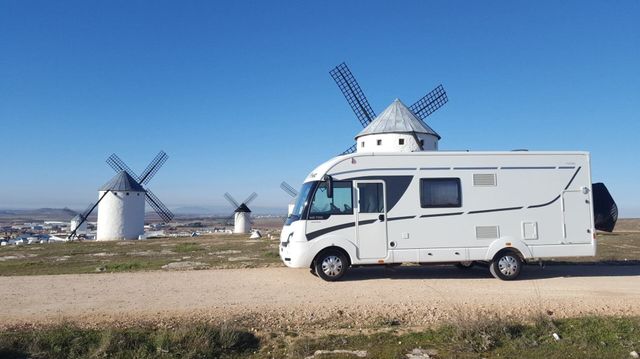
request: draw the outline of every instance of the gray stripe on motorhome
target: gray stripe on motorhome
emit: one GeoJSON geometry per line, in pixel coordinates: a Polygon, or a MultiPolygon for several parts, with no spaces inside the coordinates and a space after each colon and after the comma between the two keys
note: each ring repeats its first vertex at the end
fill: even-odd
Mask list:
{"type": "Polygon", "coordinates": [[[505,208],[498,208],[496,209],[480,210],[466,212],[469,214],[476,214],[483,213],[496,212],[505,211],[518,210],[523,208],[525,207],[509,207],[505,208]]]}
{"type": "MultiPolygon", "coordinates": [[[[306,235],[308,241],[316,238],[322,235],[335,231],[348,228],[355,226],[355,222],[346,223],[326,228],[316,231],[308,233],[306,235]]],[[[378,219],[374,219],[370,220],[359,221],[359,225],[365,225],[375,223],[378,219]]]]}
{"type": "Polygon", "coordinates": [[[442,213],[438,214],[422,215],[419,217],[422,218],[436,217],[447,216],[460,215],[464,213],[465,212],[454,212],[452,213],[442,213]]]}
{"type": "Polygon", "coordinates": [[[558,169],[573,169],[576,167],[574,166],[559,166],[558,169]]]}
{"type": "Polygon", "coordinates": [[[497,167],[455,167],[452,169],[457,170],[496,170],[499,168],[497,167]]]}
{"type": "Polygon", "coordinates": [[[414,171],[417,169],[412,167],[413,168],[379,168],[361,169],[353,170],[338,172],[331,174],[333,176],[351,173],[361,172],[372,171],[414,171]]]}
{"type": "Polygon", "coordinates": [[[557,201],[561,196],[562,195],[558,195],[557,197],[550,201],[542,204],[528,206],[527,208],[537,208],[544,207],[553,203],[557,201]]]}
{"type": "Polygon", "coordinates": [[[452,168],[448,167],[422,167],[418,169],[421,170],[449,170],[452,168]]]}
{"type": "Polygon", "coordinates": [[[402,216],[404,217],[399,217],[387,218],[387,221],[393,221],[397,220],[412,219],[417,217],[415,216],[402,216]]]}
{"type": "Polygon", "coordinates": [[[582,167],[578,167],[577,169],[571,178],[569,182],[564,189],[565,190],[567,190],[577,175],[581,168],[582,167]]]}
{"type": "Polygon", "coordinates": [[[538,167],[532,166],[530,167],[502,167],[499,169],[506,170],[517,170],[536,169],[556,169],[556,167],[552,166],[542,166],[538,167]]]}

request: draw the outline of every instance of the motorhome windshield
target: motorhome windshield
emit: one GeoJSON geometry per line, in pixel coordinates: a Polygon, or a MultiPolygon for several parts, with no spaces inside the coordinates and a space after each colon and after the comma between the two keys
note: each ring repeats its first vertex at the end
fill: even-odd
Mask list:
{"type": "Polygon", "coordinates": [[[308,182],[304,183],[299,193],[294,207],[292,212],[287,219],[286,224],[289,224],[300,219],[306,206],[308,202],[310,193],[311,193],[313,188],[317,182],[308,182]]]}

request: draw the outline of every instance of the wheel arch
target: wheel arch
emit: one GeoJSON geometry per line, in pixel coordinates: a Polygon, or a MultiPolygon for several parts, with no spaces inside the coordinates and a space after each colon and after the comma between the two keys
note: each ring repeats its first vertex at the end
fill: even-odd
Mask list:
{"type": "Polygon", "coordinates": [[[504,253],[504,251],[511,251],[518,255],[523,262],[526,262],[526,258],[533,258],[532,254],[528,246],[520,240],[516,240],[508,238],[502,238],[494,241],[489,247],[485,256],[485,260],[490,261],[496,258],[497,255],[504,253]]]}
{"type": "Polygon", "coordinates": [[[310,266],[312,270],[316,262],[316,259],[322,254],[327,251],[335,250],[343,254],[347,260],[348,262],[348,266],[350,266],[352,262],[351,256],[350,255],[347,250],[339,246],[335,245],[332,245],[325,247],[318,251],[313,258],[310,265],[310,266]]]}

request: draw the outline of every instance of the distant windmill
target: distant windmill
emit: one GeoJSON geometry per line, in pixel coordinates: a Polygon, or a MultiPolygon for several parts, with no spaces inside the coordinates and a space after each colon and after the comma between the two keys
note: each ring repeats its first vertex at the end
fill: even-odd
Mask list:
{"type": "Polygon", "coordinates": [[[291,215],[295,206],[295,203],[298,195],[298,191],[293,188],[292,186],[287,183],[283,181],[280,185],[280,188],[284,190],[287,194],[289,194],[292,198],[288,205],[288,215],[291,215]]]}
{"type": "Polygon", "coordinates": [[[248,204],[256,198],[257,195],[254,191],[246,200],[239,204],[229,193],[225,193],[224,196],[235,209],[232,216],[234,219],[234,233],[248,233],[251,229],[251,210],[248,208],[248,204]]]}
{"type": "Polygon", "coordinates": [[[329,72],[340,89],[365,130],[356,136],[356,143],[341,154],[347,154],[355,152],[361,148],[365,151],[374,151],[378,150],[391,151],[437,150],[437,142],[441,137],[423,121],[427,117],[445,104],[448,100],[446,93],[442,85],[439,85],[433,90],[407,108],[403,103],[397,100],[390,106],[377,118],[362,90],[351,72],[345,63],[341,63],[329,72]],[[364,141],[358,141],[361,136],[364,141]]]}
{"type": "Polygon", "coordinates": [[[81,219],[69,236],[69,238],[74,238],[81,227],[95,208],[99,206],[98,219],[97,240],[136,239],[144,233],[144,226],[145,200],[155,211],[164,222],[170,222],[174,215],[149,189],[144,187],[158,171],[166,161],[168,157],[164,151],[160,151],[139,177],[116,155],[112,154],[106,161],[117,173],[107,184],[100,188],[98,201],[91,205],[80,215],[81,219]]]}

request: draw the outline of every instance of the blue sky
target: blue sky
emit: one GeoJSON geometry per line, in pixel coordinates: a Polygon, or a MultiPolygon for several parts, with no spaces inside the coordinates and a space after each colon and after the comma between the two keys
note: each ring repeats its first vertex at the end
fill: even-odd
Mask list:
{"type": "Polygon", "coordinates": [[[284,207],[290,198],[278,188],[282,179],[297,187],[312,168],[350,146],[360,126],[327,71],[346,60],[378,114],[397,96],[409,105],[441,82],[449,94],[449,102],[426,121],[443,136],[440,149],[503,150],[526,148],[533,150],[590,150],[594,181],[604,181],[613,193],[623,215],[640,217],[640,192],[636,187],[640,173],[640,97],[640,1],[593,2],[587,1],[350,1],[233,2],[195,1],[44,1],[0,0],[0,130],[2,134],[2,165],[0,169],[0,208],[61,207],[83,208],[97,197],[96,189],[114,174],[104,161],[114,151],[135,170],[141,171],[161,148],[171,157],[149,186],[169,207],[225,205],[222,195],[227,190],[240,200],[253,191],[260,193],[254,206],[284,207]]]}

